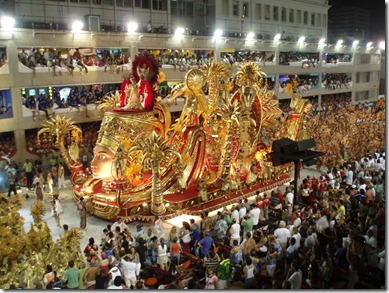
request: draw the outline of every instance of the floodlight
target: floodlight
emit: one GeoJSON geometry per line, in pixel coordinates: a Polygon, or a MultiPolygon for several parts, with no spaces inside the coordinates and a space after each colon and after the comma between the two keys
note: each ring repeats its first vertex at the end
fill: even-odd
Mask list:
{"type": "Polygon", "coordinates": [[[343,46],[342,45],[343,43],[343,39],[342,41],[341,39],[337,41],[336,46],[337,47],[343,46]]]}
{"type": "Polygon", "coordinates": [[[223,31],[221,29],[217,29],[216,31],[215,29],[214,36],[215,38],[219,38],[223,35],[223,31]]]}
{"type": "Polygon", "coordinates": [[[322,38],[319,40],[319,44],[322,45],[325,43],[325,38],[322,38]]]}
{"type": "Polygon", "coordinates": [[[1,19],[1,25],[2,29],[7,30],[12,30],[14,28],[15,22],[15,18],[8,16],[3,16],[1,19]]]}
{"type": "Polygon", "coordinates": [[[252,32],[249,32],[247,35],[246,39],[249,40],[253,40],[255,36],[256,35],[252,32]]]}
{"type": "Polygon", "coordinates": [[[129,22],[127,26],[127,29],[129,33],[134,33],[138,28],[138,24],[135,22],[129,22]]]}
{"type": "Polygon", "coordinates": [[[305,36],[301,36],[298,40],[298,43],[302,43],[305,42],[305,38],[306,40],[305,36]]]}
{"type": "Polygon", "coordinates": [[[82,21],[77,20],[73,22],[72,27],[72,32],[75,33],[81,32],[82,29],[84,25],[82,21]]]}
{"type": "Polygon", "coordinates": [[[279,33],[274,36],[274,41],[279,41],[281,37],[281,34],[279,33]]]}
{"type": "Polygon", "coordinates": [[[379,48],[383,50],[385,50],[385,42],[383,41],[382,40],[379,44],[379,48]]]}
{"type": "Polygon", "coordinates": [[[352,47],[356,47],[359,43],[359,40],[354,40],[352,44],[352,47]]]}
{"type": "Polygon", "coordinates": [[[368,42],[366,45],[366,48],[368,48],[372,47],[373,43],[372,42],[368,42]]]}
{"type": "Polygon", "coordinates": [[[180,37],[184,34],[185,30],[183,27],[180,27],[176,28],[175,32],[175,36],[180,37]]]}

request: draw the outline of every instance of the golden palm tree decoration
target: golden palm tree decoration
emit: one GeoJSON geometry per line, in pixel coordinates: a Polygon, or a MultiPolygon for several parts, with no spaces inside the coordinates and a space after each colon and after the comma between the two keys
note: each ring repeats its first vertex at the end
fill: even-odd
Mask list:
{"type": "Polygon", "coordinates": [[[224,63],[217,63],[213,59],[211,62],[204,65],[199,69],[203,72],[209,90],[208,91],[209,100],[208,101],[208,109],[210,112],[214,110],[219,99],[225,102],[227,101],[228,88],[229,72],[227,68],[224,63]]]}
{"type": "Polygon", "coordinates": [[[154,215],[161,215],[167,211],[163,202],[163,197],[160,186],[160,177],[162,165],[165,169],[174,164],[181,165],[182,161],[181,155],[176,151],[171,149],[167,140],[163,141],[161,136],[154,132],[153,135],[145,140],[136,141],[129,151],[129,155],[135,153],[141,154],[140,164],[141,168],[150,166],[152,173],[152,186],[151,201],[152,199],[151,210],[154,215]],[[176,163],[178,158],[179,164],[176,163]]]}
{"type": "Polygon", "coordinates": [[[61,154],[69,168],[72,168],[81,164],[76,160],[70,156],[69,151],[70,148],[76,144],[72,143],[72,145],[68,150],[65,146],[65,136],[70,136],[72,141],[76,141],[80,139],[82,133],[80,128],[74,124],[74,122],[69,119],[56,115],[56,117],[45,120],[42,124],[42,128],[38,131],[37,138],[38,144],[40,144],[40,136],[44,133],[50,133],[56,137],[56,146],[61,150],[61,154]]]}
{"type": "Polygon", "coordinates": [[[243,86],[258,86],[262,84],[263,82],[263,77],[266,77],[266,74],[262,71],[261,71],[259,66],[253,62],[251,61],[247,61],[249,62],[244,62],[240,67],[235,76],[235,82],[238,86],[242,87],[243,86]]]}
{"type": "Polygon", "coordinates": [[[103,99],[103,103],[98,106],[98,116],[101,117],[105,114],[103,113],[112,110],[117,107],[118,104],[120,100],[120,95],[119,91],[117,91],[114,93],[111,92],[104,95],[103,99]]]}

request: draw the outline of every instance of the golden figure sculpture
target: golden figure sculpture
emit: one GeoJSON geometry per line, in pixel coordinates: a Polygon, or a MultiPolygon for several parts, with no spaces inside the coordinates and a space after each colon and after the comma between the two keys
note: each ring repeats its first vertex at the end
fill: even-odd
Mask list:
{"type": "Polygon", "coordinates": [[[308,138],[306,131],[306,116],[310,113],[312,109],[312,105],[308,98],[302,98],[301,94],[297,92],[297,89],[294,89],[293,92],[290,107],[292,111],[289,115],[291,122],[288,129],[288,137],[293,140],[298,141],[303,140],[308,138]]]}

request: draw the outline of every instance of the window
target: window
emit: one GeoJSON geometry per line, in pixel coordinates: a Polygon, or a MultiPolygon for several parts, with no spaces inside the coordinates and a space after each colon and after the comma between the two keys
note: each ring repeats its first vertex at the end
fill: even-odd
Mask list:
{"type": "Polygon", "coordinates": [[[222,11],[222,16],[227,17],[229,17],[228,8],[229,10],[228,4],[228,0],[223,0],[222,11]]]}
{"type": "Polygon", "coordinates": [[[301,24],[301,10],[297,10],[297,24],[301,24]]]}
{"type": "Polygon", "coordinates": [[[156,10],[165,10],[166,12],[167,8],[167,0],[153,0],[153,9],[156,10]]]}
{"type": "Polygon", "coordinates": [[[116,6],[125,7],[132,7],[132,0],[116,0],[116,6]]]}
{"type": "Polygon", "coordinates": [[[270,5],[265,5],[265,17],[264,15],[265,20],[270,20],[270,5]]]}
{"type": "Polygon", "coordinates": [[[142,8],[149,9],[150,7],[150,0],[142,0],[142,8]]]}
{"type": "Polygon", "coordinates": [[[304,22],[302,23],[307,25],[308,23],[308,12],[306,11],[304,11],[303,21],[304,22]]]}
{"type": "Polygon", "coordinates": [[[289,9],[289,21],[290,23],[294,23],[294,9],[289,9]]]}
{"type": "Polygon", "coordinates": [[[327,27],[327,15],[323,14],[322,21],[322,26],[323,28],[327,27]]]}
{"type": "MultiPolygon", "coordinates": [[[[90,1],[86,0],[70,0],[70,2],[75,3],[87,3],[90,1]]],[[[59,2],[60,2],[60,0],[56,0],[59,2]]],[[[62,0],[64,1],[66,0],[62,0]]]]}
{"type": "Polygon", "coordinates": [[[319,26],[320,27],[322,22],[321,18],[321,14],[319,12],[317,15],[317,23],[316,21],[317,26],[319,26]]]}
{"type": "Polygon", "coordinates": [[[315,13],[312,13],[311,16],[311,25],[314,26],[315,26],[315,13]]]}
{"type": "Polygon", "coordinates": [[[244,2],[243,5],[243,12],[242,17],[248,17],[249,15],[249,4],[246,2],[244,2]]]}
{"type": "Polygon", "coordinates": [[[262,20],[262,10],[261,12],[262,5],[260,4],[256,4],[255,9],[255,18],[260,20],[261,18],[262,20]]]}
{"type": "Polygon", "coordinates": [[[273,19],[274,21],[278,21],[279,19],[279,15],[278,17],[279,11],[278,7],[273,7],[273,19]]]}
{"type": "Polygon", "coordinates": [[[233,4],[233,16],[239,16],[239,1],[234,1],[233,4]]]}
{"type": "Polygon", "coordinates": [[[282,22],[286,22],[286,8],[282,7],[281,12],[281,20],[282,22]]]}
{"type": "Polygon", "coordinates": [[[92,0],[92,4],[101,5],[102,3],[101,2],[103,1],[99,0],[92,0]]]}

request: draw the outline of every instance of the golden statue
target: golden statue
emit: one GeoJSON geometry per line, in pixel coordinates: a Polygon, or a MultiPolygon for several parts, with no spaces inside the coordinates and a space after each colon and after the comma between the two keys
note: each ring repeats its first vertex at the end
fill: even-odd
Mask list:
{"type": "Polygon", "coordinates": [[[291,111],[289,114],[291,121],[288,127],[287,136],[294,141],[298,141],[303,140],[308,138],[306,130],[306,116],[311,113],[312,109],[312,105],[309,99],[303,98],[298,91],[298,80],[296,76],[293,80],[293,84],[288,84],[287,87],[286,92],[292,91],[292,97],[290,105],[291,111]]]}

